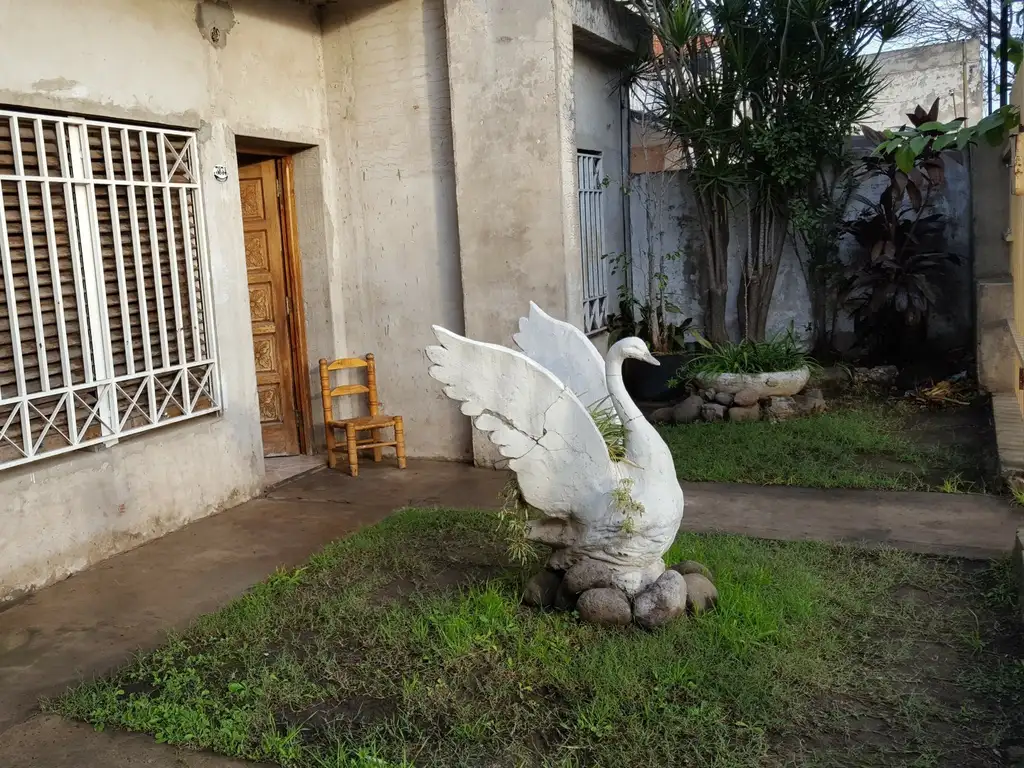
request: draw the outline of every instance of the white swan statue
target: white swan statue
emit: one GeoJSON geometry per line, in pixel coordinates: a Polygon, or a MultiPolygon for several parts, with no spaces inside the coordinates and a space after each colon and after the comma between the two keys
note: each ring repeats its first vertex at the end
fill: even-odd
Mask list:
{"type": "Polygon", "coordinates": [[[552,317],[531,301],[529,316],[519,320],[520,331],[512,337],[522,352],[560,379],[589,409],[606,406],[609,397],[604,358],[587,336],[576,326],[552,317]]]}
{"type": "Polygon", "coordinates": [[[498,345],[468,339],[436,325],[432,328],[440,345],[427,347],[431,376],[443,384],[445,395],[456,401],[507,458],[526,502],[543,514],[529,525],[528,539],[554,548],[546,566],[576,586],[571,591],[578,596],[590,589],[620,591],[639,610],[646,593],[671,591],[669,614],[678,615],[680,598],[685,606],[686,587],[680,572],[667,572],[662,558],[677,535],[683,514],[684,500],[668,446],[625,391],[620,370],[626,357],[658,365],[641,338],[626,338],[614,344],[603,362],[597,349],[577,328],[549,317],[532,303],[530,317],[522,319],[516,341],[526,354],[498,345]],[[625,460],[615,462],[587,407],[608,397],[625,431],[625,460]]]}

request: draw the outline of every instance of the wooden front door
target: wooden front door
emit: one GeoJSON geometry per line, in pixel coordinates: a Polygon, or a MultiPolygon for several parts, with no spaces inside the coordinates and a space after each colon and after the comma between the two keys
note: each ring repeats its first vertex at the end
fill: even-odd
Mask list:
{"type": "Polygon", "coordinates": [[[299,454],[299,443],[290,337],[288,325],[289,301],[278,198],[280,189],[275,160],[269,160],[239,168],[241,201],[259,408],[265,457],[299,454]]]}

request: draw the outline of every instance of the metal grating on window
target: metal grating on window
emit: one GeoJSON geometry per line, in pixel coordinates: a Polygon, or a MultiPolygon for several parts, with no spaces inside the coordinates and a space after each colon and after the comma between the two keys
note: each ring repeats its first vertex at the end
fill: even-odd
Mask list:
{"type": "Polygon", "coordinates": [[[600,153],[578,151],[577,155],[581,254],[584,301],[584,331],[591,335],[607,328],[608,284],[607,266],[604,256],[604,218],[603,207],[605,186],[600,153]]]}
{"type": "Polygon", "coordinates": [[[206,275],[206,258],[195,135],[189,133],[49,116],[0,111],[0,404],[0,470],[219,410],[218,387],[206,275]]]}

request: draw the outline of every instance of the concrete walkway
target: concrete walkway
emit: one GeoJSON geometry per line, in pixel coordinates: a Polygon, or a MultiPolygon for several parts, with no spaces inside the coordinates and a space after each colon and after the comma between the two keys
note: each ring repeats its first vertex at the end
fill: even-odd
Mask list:
{"type": "MultiPolygon", "coordinates": [[[[93,732],[90,728],[34,713],[39,696],[56,694],[79,680],[102,674],[121,664],[133,651],[157,647],[168,630],[184,628],[194,617],[216,609],[280,566],[295,566],[331,540],[378,521],[397,508],[409,506],[494,507],[506,475],[450,463],[412,462],[408,471],[370,467],[357,481],[337,472],[324,471],[298,478],[257,499],[116,557],[0,611],[0,766],[7,768],[115,768],[123,765],[162,768],[226,768],[239,763],[155,745],[149,737],[93,732]]],[[[688,486],[684,528],[697,531],[722,530],[769,538],[846,541],[893,546],[920,552],[985,558],[1009,551],[1024,516],[1002,500],[989,497],[709,485],[688,486]]]]}

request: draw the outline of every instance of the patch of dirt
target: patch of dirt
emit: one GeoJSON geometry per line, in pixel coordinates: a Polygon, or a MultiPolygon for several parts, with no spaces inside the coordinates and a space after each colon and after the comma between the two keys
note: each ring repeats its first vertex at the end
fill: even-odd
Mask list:
{"type": "Polygon", "coordinates": [[[441,592],[468,587],[475,584],[481,584],[498,576],[504,570],[496,565],[479,565],[464,564],[458,565],[442,566],[418,578],[407,575],[401,575],[386,584],[374,593],[374,602],[385,602],[389,600],[407,600],[416,593],[441,592]]]}
{"type": "MultiPolygon", "coordinates": [[[[885,655],[886,644],[900,650],[881,666],[887,676],[890,695],[883,700],[861,698],[856,690],[826,695],[816,708],[821,714],[810,728],[782,736],[773,752],[785,764],[803,764],[805,758],[814,762],[826,754],[832,761],[826,765],[929,765],[956,768],[963,766],[1024,766],[1013,758],[1017,753],[1024,759],[1024,714],[1017,699],[1008,700],[997,682],[969,677],[964,672],[972,667],[973,651],[954,637],[918,639],[904,647],[905,637],[872,637],[865,652],[885,655]],[[969,722],[979,716],[988,721],[1004,718],[1005,727],[1000,745],[989,744],[979,735],[975,741],[969,722]],[[899,713],[914,712],[907,727],[908,718],[895,716],[899,713]],[[846,755],[842,761],[832,756],[846,755]]],[[[988,639],[984,650],[1008,660],[1024,658],[1024,636],[1007,616],[982,603],[972,605],[980,632],[988,639]]],[[[891,599],[915,611],[946,610],[963,597],[922,589],[909,583],[894,588],[891,599]]],[[[968,578],[985,564],[964,561],[960,566],[968,578]]]]}
{"type": "MultiPolygon", "coordinates": [[[[870,455],[863,458],[864,466],[894,477],[899,475],[914,476],[922,490],[938,490],[947,484],[953,493],[988,493],[997,490],[998,461],[994,426],[989,397],[978,397],[967,406],[951,405],[942,407],[920,406],[906,408],[901,415],[906,424],[904,436],[926,455],[924,471],[916,463],[903,461],[888,455],[870,455]]],[[[898,408],[909,401],[888,401],[898,408]]]]}
{"type": "Polygon", "coordinates": [[[937,449],[949,457],[948,466],[934,468],[923,480],[933,487],[958,474],[965,485],[964,491],[984,492],[992,489],[998,469],[994,423],[989,398],[980,396],[968,405],[919,409],[911,412],[908,417],[908,437],[925,449],[937,449]]]}
{"type": "Polygon", "coordinates": [[[307,733],[316,736],[353,728],[367,728],[391,717],[399,710],[399,701],[355,695],[344,699],[320,702],[297,712],[279,712],[277,718],[279,726],[286,729],[298,727],[307,733]]]}

